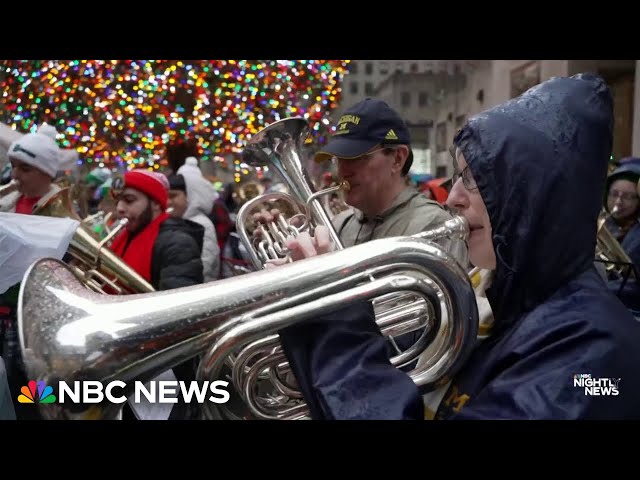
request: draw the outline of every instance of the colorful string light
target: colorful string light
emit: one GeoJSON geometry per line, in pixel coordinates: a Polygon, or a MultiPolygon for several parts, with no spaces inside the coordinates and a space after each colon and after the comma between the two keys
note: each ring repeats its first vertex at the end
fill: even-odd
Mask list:
{"type": "Polygon", "coordinates": [[[200,159],[219,161],[224,154],[241,151],[245,141],[269,123],[292,116],[303,116],[309,120],[315,143],[325,143],[330,127],[329,116],[341,98],[341,84],[349,64],[348,60],[206,60],[196,61],[162,60],[75,60],[69,61],[47,60],[2,60],[0,64],[0,121],[22,132],[31,131],[44,122],[55,125],[59,132],[59,144],[65,148],[76,148],[83,162],[130,168],[145,166],[156,168],[166,165],[166,147],[174,141],[195,141],[200,159]]]}

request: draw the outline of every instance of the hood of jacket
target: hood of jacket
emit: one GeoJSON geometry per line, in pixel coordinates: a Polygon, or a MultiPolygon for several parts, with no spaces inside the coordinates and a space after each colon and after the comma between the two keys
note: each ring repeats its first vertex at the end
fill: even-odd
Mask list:
{"type": "Polygon", "coordinates": [[[454,143],[461,149],[477,183],[489,215],[497,264],[493,283],[487,293],[496,321],[496,327],[512,322],[521,314],[531,310],[543,302],[560,287],[593,265],[596,245],[596,230],[612,147],[613,115],[612,99],[609,89],[601,78],[590,74],[581,74],[568,78],[553,78],[534,87],[518,97],[471,118],[455,136],[454,143]]]}

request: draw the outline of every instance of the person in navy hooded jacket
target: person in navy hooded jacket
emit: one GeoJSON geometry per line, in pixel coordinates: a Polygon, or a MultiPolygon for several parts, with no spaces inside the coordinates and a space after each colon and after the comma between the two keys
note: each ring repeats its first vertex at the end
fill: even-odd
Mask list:
{"type": "MultiPolygon", "coordinates": [[[[440,419],[640,419],[640,324],[608,289],[595,267],[596,229],[612,146],[613,111],[611,93],[602,79],[589,73],[566,78],[552,78],[503,104],[470,118],[454,139],[456,151],[454,183],[447,204],[469,220],[471,231],[468,241],[470,259],[474,265],[494,271],[492,282],[486,293],[495,318],[491,336],[478,343],[465,365],[455,374],[434,418],[440,419]],[[590,395],[579,382],[593,382],[608,387],[609,395],[590,395]]],[[[390,364],[383,337],[375,323],[370,303],[363,301],[309,322],[304,322],[279,331],[281,342],[313,419],[423,419],[424,413],[421,392],[406,374],[390,364]]],[[[289,243],[298,250],[301,239],[289,243]]],[[[314,255],[307,246],[305,256],[314,255]]]]}

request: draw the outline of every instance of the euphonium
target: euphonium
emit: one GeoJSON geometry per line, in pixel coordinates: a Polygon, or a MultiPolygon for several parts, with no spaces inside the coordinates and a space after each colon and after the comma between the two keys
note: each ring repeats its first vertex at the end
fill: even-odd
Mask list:
{"type": "Polygon", "coordinates": [[[99,241],[85,228],[85,224],[74,211],[71,196],[71,188],[67,187],[61,190],[33,212],[36,215],[55,217],[70,218],[80,221],[80,225],[73,236],[67,251],[74,258],[71,267],[85,285],[89,288],[99,293],[120,294],[151,292],[155,290],[147,281],[115,254],[108,249],[108,243],[124,228],[125,224],[124,220],[103,239],[99,241]]]}
{"type": "MultiPolygon", "coordinates": [[[[399,291],[409,291],[427,299],[432,311],[429,341],[437,346],[422,366],[410,373],[412,380],[427,389],[436,388],[464,364],[477,337],[478,315],[474,292],[466,271],[437,244],[411,237],[397,237],[378,240],[270,269],[205,284],[165,291],[124,296],[100,295],[86,288],[64,262],[53,259],[41,259],[32,264],[21,282],[18,310],[19,339],[28,378],[56,387],[58,381],[95,380],[104,383],[119,380],[127,384],[121,393],[128,397],[135,381],[146,382],[188,359],[204,354],[198,373],[198,380],[218,380],[226,359],[233,355],[244,360],[245,350],[257,341],[273,338],[280,330],[345,306],[351,302],[371,299],[399,291]]],[[[244,370],[245,363],[234,364],[232,381],[242,387],[243,394],[257,418],[306,418],[305,403],[299,402],[292,408],[271,404],[257,393],[257,378],[274,359],[268,356],[253,364],[248,376],[244,370]]],[[[116,418],[121,405],[107,402],[93,405],[67,404],[39,404],[43,418],[52,419],[116,418]]],[[[223,418],[226,413],[215,404],[204,403],[205,418],[223,418]]],[[[448,234],[446,228],[425,236],[448,234]]],[[[276,361],[284,362],[282,353],[275,352],[276,361]]]]}
{"type": "MultiPolygon", "coordinates": [[[[299,210],[297,203],[307,204],[310,227],[314,225],[323,225],[328,228],[331,239],[338,248],[342,248],[342,244],[326,212],[317,198],[320,195],[333,192],[340,188],[349,188],[345,183],[324,190],[320,192],[315,192],[315,187],[305,168],[302,156],[304,142],[307,137],[308,129],[308,123],[304,118],[294,117],[275,122],[258,132],[247,143],[242,157],[247,163],[259,166],[267,165],[275,169],[285,182],[291,194],[275,193],[254,198],[239,211],[237,224],[238,232],[244,233],[241,237],[245,242],[249,241],[248,237],[245,232],[247,224],[241,222],[240,218],[246,221],[252,209],[261,202],[279,200],[290,203],[292,211],[299,210]]],[[[254,258],[254,267],[262,268],[264,260],[259,260],[257,264],[254,258]]]]}

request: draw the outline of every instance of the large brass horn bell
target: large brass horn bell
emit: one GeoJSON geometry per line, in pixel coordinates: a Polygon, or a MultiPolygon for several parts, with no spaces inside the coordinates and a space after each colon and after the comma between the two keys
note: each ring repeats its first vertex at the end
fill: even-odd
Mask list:
{"type": "Polygon", "coordinates": [[[125,222],[122,222],[100,241],[96,240],[90,232],[85,229],[81,219],[74,211],[70,186],[62,189],[34,211],[34,215],[76,219],[82,223],[73,236],[67,251],[73,259],[70,265],[74,272],[87,287],[99,293],[124,294],[151,292],[156,291],[147,281],[108,248],[108,243],[125,227],[125,222]]]}

